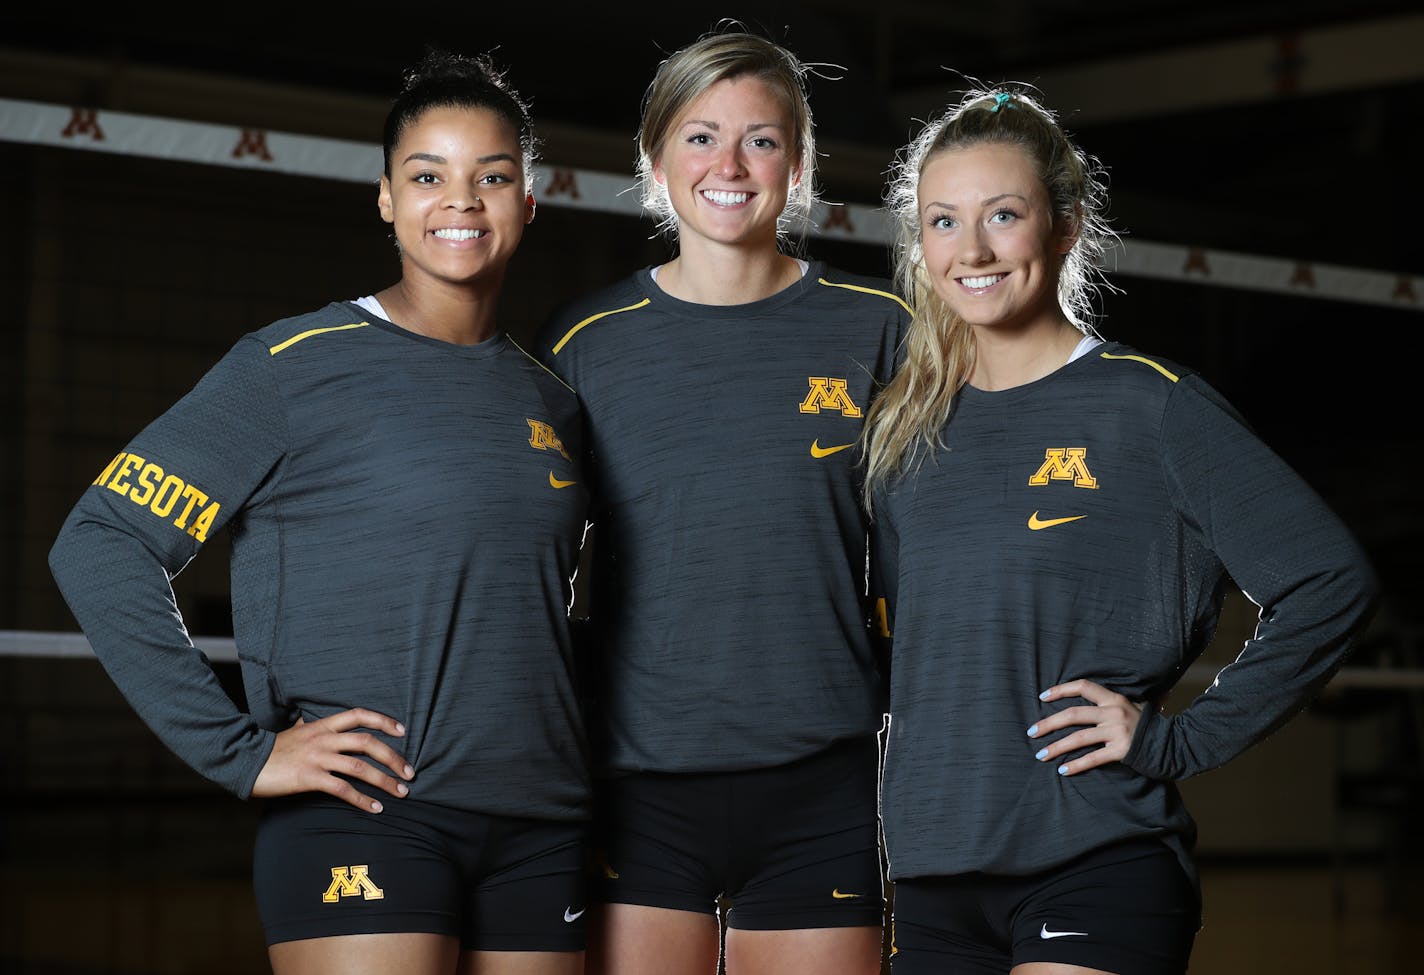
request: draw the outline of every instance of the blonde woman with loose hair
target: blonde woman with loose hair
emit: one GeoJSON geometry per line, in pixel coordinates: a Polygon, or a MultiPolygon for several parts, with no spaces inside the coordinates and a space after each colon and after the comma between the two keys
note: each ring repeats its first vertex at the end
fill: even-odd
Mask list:
{"type": "Polygon", "coordinates": [[[1223,763],[1285,722],[1329,678],[1367,617],[1376,583],[1346,528],[1216,392],[1191,370],[1098,337],[1090,326],[1090,277],[1106,236],[1101,175],[1049,111],[1023,89],[972,92],[920,135],[902,154],[889,202],[901,225],[896,269],[916,308],[905,361],[866,421],[868,483],[895,647],[883,786],[883,819],[890,878],[895,882],[895,975],[951,972],[1026,975],[1177,975],[1185,971],[1201,913],[1192,849],[1195,828],[1172,783],[1223,763]],[[1208,644],[1228,581],[1239,585],[1262,607],[1260,627],[1207,692],[1173,716],[1152,708],[1208,644]]]}
{"type": "Polygon", "coordinates": [[[891,369],[909,311],[882,280],[852,275],[782,252],[786,232],[806,221],[814,194],[814,138],[803,64],[787,49],[751,33],[725,31],[708,35],[664,60],[645,97],[637,163],[647,204],[678,248],[672,258],[557,312],[538,344],[543,361],[579,393],[587,418],[595,529],[591,614],[596,847],[600,860],[590,911],[589,971],[622,975],[713,975],[719,962],[719,905],[726,906],[725,962],[734,975],[874,975],[880,968],[883,909],[877,814],[877,733],[884,719],[884,676],[867,626],[866,523],[855,460],[864,412],[891,369]]]}
{"type": "Polygon", "coordinates": [[[906,338],[906,362],[873,407],[866,423],[867,459],[866,501],[869,505],[874,487],[933,450],[937,433],[948,418],[954,396],[972,371],[975,360],[975,332],[933,288],[925,268],[918,199],[921,171],[932,156],[948,150],[991,142],[1018,145],[1037,163],[1053,212],[1072,240],[1058,273],[1058,308],[1066,321],[1085,335],[1094,337],[1092,300],[1099,282],[1098,262],[1115,235],[1103,215],[1106,203],[1105,178],[1098,164],[1070,142],[1049,111],[1024,90],[993,93],[977,90],[967,93],[957,110],[928,126],[902,152],[893,169],[886,203],[896,228],[896,283],[917,313],[906,338]],[[1015,113],[994,109],[1009,102],[1011,98],[1015,113]]]}

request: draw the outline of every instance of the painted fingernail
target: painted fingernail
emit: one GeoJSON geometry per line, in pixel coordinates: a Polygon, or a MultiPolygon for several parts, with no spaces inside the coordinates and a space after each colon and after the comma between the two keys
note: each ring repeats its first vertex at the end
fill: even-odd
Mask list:
{"type": "Polygon", "coordinates": [[[1068,773],[1068,769],[1067,765],[1063,765],[1058,767],[1057,772],[1061,775],[1065,775],[1068,773]]]}
{"type": "Polygon", "coordinates": [[[409,791],[408,787],[403,783],[399,783],[397,787],[397,792],[402,796],[406,796],[409,791]]]}
{"type": "Polygon", "coordinates": [[[378,801],[371,801],[371,807],[372,811],[376,813],[380,813],[383,809],[382,804],[378,801]]]}
{"type": "Polygon", "coordinates": [[[399,735],[404,735],[406,730],[403,724],[397,722],[396,727],[396,733],[399,735]]]}
{"type": "Polygon", "coordinates": [[[1031,737],[1035,736],[1038,732],[1038,726],[1039,725],[1035,724],[1027,730],[1026,734],[1031,737]]]}
{"type": "Polygon", "coordinates": [[[1041,761],[1045,759],[1047,755],[1047,748],[1038,751],[1035,756],[1036,759],[1041,761]]]}
{"type": "Polygon", "coordinates": [[[409,765],[405,765],[403,769],[403,775],[407,778],[413,778],[413,768],[409,765]]]}
{"type": "Polygon", "coordinates": [[[1049,691],[1045,690],[1038,696],[1041,701],[1047,701],[1049,697],[1049,691]]]}

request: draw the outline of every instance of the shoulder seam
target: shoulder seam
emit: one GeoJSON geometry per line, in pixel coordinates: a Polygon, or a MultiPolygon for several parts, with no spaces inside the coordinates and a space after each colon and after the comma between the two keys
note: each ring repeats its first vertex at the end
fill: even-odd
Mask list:
{"type": "Polygon", "coordinates": [[[1154,369],[1173,383],[1179,382],[1180,377],[1159,364],[1145,357],[1136,355],[1115,355],[1104,352],[1099,354],[1100,358],[1111,360],[1126,360],[1140,362],[1154,369]]]}
{"type": "Polygon", "coordinates": [[[311,329],[300,333],[276,345],[269,348],[269,355],[273,356],[298,343],[314,336],[326,333],[353,329],[370,326],[368,321],[311,329]]]}
{"type": "Polygon", "coordinates": [[[895,294],[878,289],[845,283],[832,282],[821,276],[817,283],[830,287],[834,287],[888,298],[896,302],[909,314],[913,313],[908,304],[895,294]]]}
{"type": "Polygon", "coordinates": [[[527,351],[516,341],[506,333],[507,339],[516,349],[537,366],[544,371],[577,397],[577,391],[560,377],[527,351]]]}
{"type": "Polygon", "coordinates": [[[570,329],[552,348],[551,353],[556,356],[572,337],[586,326],[604,317],[638,309],[650,304],[651,298],[645,297],[642,300],[632,305],[600,312],[585,318],[570,329]]]}

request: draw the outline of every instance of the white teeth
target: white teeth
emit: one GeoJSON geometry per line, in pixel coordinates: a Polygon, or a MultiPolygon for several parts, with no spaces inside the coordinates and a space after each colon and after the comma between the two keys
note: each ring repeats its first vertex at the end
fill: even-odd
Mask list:
{"type": "Polygon", "coordinates": [[[971,289],[982,289],[987,288],[1003,279],[1006,275],[1002,273],[994,275],[974,277],[964,277],[959,279],[963,285],[971,289]]]}
{"type": "Polygon", "coordinates": [[[746,192],[737,192],[713,190],[705,190],[701,192],[705,198],[716,204],[726,206],[736,205],[746,202],[750,195],[746,192]]]}
{"type": "Polygon", "coordinates": [[[433,234],[439,238],[450,240],[461,241],[480,238],[486,234],[485,230],[462,229],[438,229],[433,234]]]}

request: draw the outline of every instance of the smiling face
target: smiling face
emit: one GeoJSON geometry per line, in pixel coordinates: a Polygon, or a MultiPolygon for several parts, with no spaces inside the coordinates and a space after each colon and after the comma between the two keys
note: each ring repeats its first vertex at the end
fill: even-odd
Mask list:
{"type": "Polygon", "coordinates": [[[521,148],[516,130],[502,117],[484,108],[438,107],[429,109],[405,127],[391,153],[390,174],[382,176],[378,204],[383,219],[392,224],[401,249],[403,280],[410,284],[466,284],[488,281],[497,285],[534,212],[534,200],[525,188],[521,148]]]}
{"type": "Polygon", "coordinates": [[[918,187],[919,217],[925,267],[931,285],[952,311],[976,328],[1026,329],[1058,325],[1065,320],[1057,301],[1058,270],[1075,240],[1072,230],[1054,216],[1045,186],[1030,158],[1017,145],[986,143],[945,151],[932,157],[922,170],[918,187]]]}
{"type": "Polygon", "coordinates": [[[684,247],[702,242],[775,247],[777,222],[787,204],[789,190],[799,174],[792,116],[778,95],[759,78],[749,75],[725,79],[712,85],[693,102],[673,126],[653,169],[653,179],[665,186],[678,222],[679,237],[684,247]]]}

